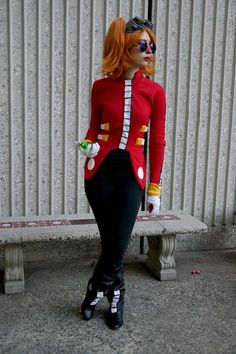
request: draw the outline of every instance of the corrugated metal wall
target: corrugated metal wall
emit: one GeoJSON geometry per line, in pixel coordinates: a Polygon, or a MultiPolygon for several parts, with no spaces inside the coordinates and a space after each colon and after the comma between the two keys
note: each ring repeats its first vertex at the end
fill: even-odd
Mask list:
{"type": "Polygon", "coordinates": [[[103,40],[107,27],[114,17],[121,16],[126,19],[138,15],[146,18],[151,11],[157,34],[157,80],[165,87],[167,96],[167,142],[163,178],[163,208],[183,209],[211,224],[233,223],[236,195],[236,121],[235,102],[236,0],[230,0],[168,0],[150,1],[80,0],[0,0],[0,137],[1,141],[0,154],[1,192],[0,215],[41,215],[85,212],[89,210],[83,188],[83,158],[77,152],[75,141],[83,138],[88,126],[89,116],[89,97],[92,81],[100,76],[99,70],[101,61],[103,40]]]}

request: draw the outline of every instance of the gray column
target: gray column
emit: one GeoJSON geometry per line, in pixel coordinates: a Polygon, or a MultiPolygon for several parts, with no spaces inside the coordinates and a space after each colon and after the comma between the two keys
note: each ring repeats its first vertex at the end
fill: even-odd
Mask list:
{"type": "Polygon", "coordinates": [[[22,245],[5,245],[4,252],[5,250],[5,268],[4,283],[5,293],[8,294],[16,293],[20,293],[24,291],[24,279],[23,256],[23,249],[22,245]]]}
{"type": "Polygon", "coordinates": [[[148,237],[149,249],[148,253],[148,257],[146,263],[148,267],[156,277],[160,280],[175,280],[176,278],[175,262],[174,258],[175,244],[175,235],[165,235],[161,236],[152,237],[152,236],[148,237]]]}

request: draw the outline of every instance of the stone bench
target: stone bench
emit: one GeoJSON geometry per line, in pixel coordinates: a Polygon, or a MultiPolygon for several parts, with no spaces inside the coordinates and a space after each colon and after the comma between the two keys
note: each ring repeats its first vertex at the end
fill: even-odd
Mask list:
{"type": "MultiPolygon", "coordinates": [[[[92,214],[85,214],[83,215],[65,215],[62,217],[35,217],[5,218],[0,220],[0,243],[4,248],[5,261],[4,278],[4,288],[6,294],[17,293],[23,292],[25,287],[24,276],[23,249],[23,245],[28,242],[47,242],[51,240],[80,240],[99,237],[98,229],[92,214]]],[[[132,237],[138,237],[147,236],[149,248],[146,263],[148,267],[159,280],[176,280],[176,269],[174,257],[176,234],[189,234],[203,232],[207,232],[207,226],[195,218],[180,211],[163,211],[153,218],[148,217],[146,212],[140,212],[134,227],[132,237]]]]}

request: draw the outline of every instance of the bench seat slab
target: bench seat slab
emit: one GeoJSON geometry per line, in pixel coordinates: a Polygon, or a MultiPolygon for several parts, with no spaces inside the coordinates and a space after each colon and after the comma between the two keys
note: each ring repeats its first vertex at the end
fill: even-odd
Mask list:
{"type": "Polygon", "coordinates": [[[151,271],[158,279],[162,281],[167,280],[176,280],[176,266],[174,258],[175,244],[175,239],[176,235],[160,235],[155,237],[151,236],[148,236],[149,251],[148,251],[146,263],[148,267],[151,271]]]}
{"type": "Polygon", "coordinates": [[[4,247],[5,257],[5,266],[4,281],[4,285],[5,293],[7,294],[20,293],[24,292],[25,283],[24,278],[23,255],[23,246],[19,244],[17,245],[7,245],[7,243],[4,247]]]}

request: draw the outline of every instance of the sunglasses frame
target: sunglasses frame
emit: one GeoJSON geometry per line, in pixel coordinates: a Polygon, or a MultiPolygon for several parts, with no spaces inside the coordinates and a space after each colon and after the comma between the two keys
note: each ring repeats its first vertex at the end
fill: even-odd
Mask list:
{"type": "Polygon", "coordinates": [[[147,41],[143,40],[141,41],[137,44],[135,45],[138,46],[140,50],[142,53],[147,51],[148,46],[151,49],[152,53],[153,54],[154,54],[156,50],[156,46],[155,43],[148,44],[147,41]]]}

